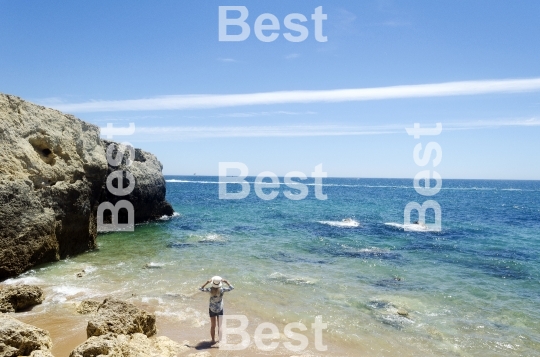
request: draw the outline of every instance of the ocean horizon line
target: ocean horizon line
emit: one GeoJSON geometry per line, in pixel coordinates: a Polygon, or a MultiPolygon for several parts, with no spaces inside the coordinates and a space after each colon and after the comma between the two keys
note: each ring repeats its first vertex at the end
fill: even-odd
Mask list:
{"type": "MultiPolygon", "coordinates": [[[[443,181],[449,180],[462,181],[514,181],[523,182],[527,181],[534,182],[540,182],[540,179],[515,179],[493,178],[443,178],[443,181]]],[[[354,179],[395,180],[413,180],[413,177],[366,177],[344,176],[328,176],[323,179],[354,179]]],[[[187,174],[165,174],[162,176],[166,177],[170,176],[179,177],[221,177],[218,175],[207,175],[203,174],[199,175],[187,174]]],[[[255,178],[258,176],[249,175],[245,178],[255,178]]],[[[284,175],[277,175],[278,178],[284,178],[284,175]]],[[[236,176],[226,176],[229,177],[238,177],[236,176]]]]}

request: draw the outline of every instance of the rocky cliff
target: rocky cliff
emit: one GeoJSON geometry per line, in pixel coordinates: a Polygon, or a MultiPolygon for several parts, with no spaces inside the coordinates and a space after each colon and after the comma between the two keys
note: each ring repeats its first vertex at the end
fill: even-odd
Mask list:
{"type": "Polygon", "coordinates": [[[123,197],[133,203],[136,223],[150,220],[174,213],[172,207],[165,200],[165,182],[161,172],[162,166],[154,155],[137,149],[134,162],[127,167],[125,158],[118,168],[107,165],[106,150],[109,143],[100,139],[99,128],[67,114],[27,102],[15,96],[0,94],[0,280],[19,274],[35,265],[60,259],[95,248],[97,235],[96,216],[98,204],[107,201],[116,202],[118,198],[110,194],[105,186],[108,173],[118,169],[132,172],[136,183],[135,188],[130,195],[123,197]]]}

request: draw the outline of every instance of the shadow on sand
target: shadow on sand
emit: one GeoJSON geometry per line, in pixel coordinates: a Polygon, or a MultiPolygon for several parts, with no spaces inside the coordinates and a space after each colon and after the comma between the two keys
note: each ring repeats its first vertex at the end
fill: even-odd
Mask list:
{"type": "Polygon", "coordinates": [[[193,346],[188,346],[197,350],[203,350],[213,348],[218,348],[218,344],[217,343],[213,343],[210,341],[200,341],[200,342],[193,346]]]}

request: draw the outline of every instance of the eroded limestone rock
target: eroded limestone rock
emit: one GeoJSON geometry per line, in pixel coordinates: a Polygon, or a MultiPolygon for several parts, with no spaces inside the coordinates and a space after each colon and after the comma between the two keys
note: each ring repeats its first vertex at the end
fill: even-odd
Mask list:
{"type": "Polygon", "coordinates": [[[136,307],[135,305],[120,300],[112,299],[105,299],[89,322],[87,328],[87,337],[100,336],[110,333],[119,335],[121,334],[128,335],[136,333],[142,333],[149,337],[156,333],[156,319],[154,315],[136,307]]]}
{"type": "Polygon", "coordinates": [[[0,312],[15,312],[23,310],[34,305],[41,304],[44,298],[42,289],[38,286],[26,285],[16,285],[12,286],[6,285],[8,286],[0,286],[0,312]]]}
{"type": "MultiPolygon", "coordinates": [[[[36,357],[41,355],[37,353],[31,354],[35,351],[41,350],[44,353],[50,353],[49,350],[52,346],[52,341],[48,332],[46,331],[19,321],[5,314],[0,314],[0,357],[9,357],[26,356],[30,355],[36,357]]],[[[40,356],[47,356],[43,354],[40,356]]]]}
{"type": "Polygon", "coordinates": [[[130,335],[117,335],[110,333],[104,335],[91,337],[72,351],[69,357],[84,357],[91,356],[114,357],[175,357],[188,350],[187,343],[181,344],[173,341],[168,338],[163,336],[156,338],[148,338],[145,334],[137,333],[130,335]]]}

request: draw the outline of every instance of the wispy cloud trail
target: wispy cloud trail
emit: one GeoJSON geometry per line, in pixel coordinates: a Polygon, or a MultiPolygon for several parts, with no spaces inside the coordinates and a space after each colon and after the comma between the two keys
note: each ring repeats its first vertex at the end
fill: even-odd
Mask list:
{"type": "Polygon", "coordinates": [[[62,111],[79,113],[84,112],[144,111],[167,110],[208,109],[212,108],[280,104],[364,101],[405,98],[416,98],[473,95],[500,93],[531,92],[540,90],[540,78],[525,79],[491,80],[451,82],[432,84],[406,85],[384,87],[349,89],[306,91],[286,91],[240,94],[208,95],[174,95],[143,99],[108,101],[97,101],[78,103],[51,104],[52,107],[62,111]]]}
{"type": "MultiPolygon", "coordinates": [[[[146,127],[137,127],[135,134],[140,141],[176,141],[186,139],[225,138],[284,137],[354,136],[396,134],[405,134],[405,128],[412,124],[391,124],[376,126],[327,125],[293,125],[271,126],[180,126],[146,127]]],[[[492,120],[442,123],[445,131],[464,130],[511,127],[540,127],[540,120],[536,118],[523,119],[492,120]]]]}

